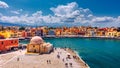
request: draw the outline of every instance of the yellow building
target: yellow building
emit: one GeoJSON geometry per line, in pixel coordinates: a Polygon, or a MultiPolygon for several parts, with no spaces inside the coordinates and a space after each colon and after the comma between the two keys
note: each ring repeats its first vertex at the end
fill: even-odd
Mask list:
{"type": "Polygon", "coordinates": [[[106,36],[109,37],[118,37],[119,33],[116,31],[110,31],[108,32],[107,32],[106,36]]]}
{"type": "Polygon", "coordinates": [[[37,36],[36,36],[32,38],[30,42],[27,46],[27,53],[40,53],[38,54],[50,53],[53,49],[53,48],[52,44],[48,43],[45,43],[41,37],[37,36]]]}
{"type": "Polygon", "coordinates": [[[10,38],[13,33],[10,31],[0,31],[0,35],[4,36],[4,38],[10,38]]]}
{"type": "Polygon", "coordinates": [[[120,32],[117,32],[117,37],[120,37],[120,32]]]}

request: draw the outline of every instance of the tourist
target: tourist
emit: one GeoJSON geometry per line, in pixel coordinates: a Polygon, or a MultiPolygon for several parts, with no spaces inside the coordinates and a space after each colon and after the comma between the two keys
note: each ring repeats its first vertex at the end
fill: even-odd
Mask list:
{"type": "Polygon", "coordinates": [[[75,59],[75,56],[73,56],[73,59],[75,59]]]}
{"type": "Polygon", "coordinates": [[[79,60],[79,57],[76,58],[79,60]]]}
{"type": "Polygon", "coordinates": [[[47,63],[48,65],[48,61],[47,59],[47,63]]]}
{"type": "Polygon", "coordinates": [[[62,60],[64,63],[64,58],[62,60]]]}
{"type": "Polygon", "coordinates": [[[18,56],[17,61],[19,61],[19,57],[18,56]]]}
{"type": "Polygon", "coordinates": [[[51,64],[51,60],[49,60],[50,65],[51,64]]]}
{"type": "Polygon", "coordinates": [[[22,45],[22,51],[24,49],[22,45]]]}
{"type": "Polygon", "coordinates": [[[71,67],[72,67],[72,63],[69,63],[71,67]]]}
{"type": "Polygon", "coordinates": [[[55,49],[56,51],[56,48],[55,49]]]}
{"type": "Polygon", "coordinates": [[[68,63],[65,63],[65,66],[68,67],[68,63]]]}
{"type": "Polygon", "coordinates": [[[58,60],[60,57],[60,55],[57,55],[58,60]]]}
{"type": "Polygon", "coordinates": [[[20,52],[21,54],[21,49],[20,52]]]}
{"type": "Polygon", "coordinates": [[[86,62],[85,65],[86,66],[87,66],[86,62]]]}

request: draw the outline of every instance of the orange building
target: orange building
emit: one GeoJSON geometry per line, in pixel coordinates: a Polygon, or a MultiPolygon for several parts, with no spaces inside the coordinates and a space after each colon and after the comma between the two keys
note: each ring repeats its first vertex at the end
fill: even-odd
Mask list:
{"type": "Polygon", "coordinates": [[[15,38],[14,39],[10,38],[12,39],[0,39],[0,52],[9,50],[13,50],[18,47],[19,43],[19,39],[15,38]]]}

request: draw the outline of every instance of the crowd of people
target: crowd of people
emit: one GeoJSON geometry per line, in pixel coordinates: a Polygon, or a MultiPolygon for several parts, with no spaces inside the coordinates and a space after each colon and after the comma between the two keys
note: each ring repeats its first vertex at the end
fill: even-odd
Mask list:
{"type": "MultiPolygon", "coordinates": [[[[71,55],[67,55],[66,57],[61,57],[62,52],[60,51],[59,53],[58,51],[57,58],[60,59],[64,62],[66,68],[70,67],[68,66],[73,67],[73,63],[69,61],[71,58],[70,59],[71,55]]],[[[60,48],[63,49],[66,51],[66,48],[60,48]]],[[[55,50],[57,50],[56,47],[55,50]]]]}

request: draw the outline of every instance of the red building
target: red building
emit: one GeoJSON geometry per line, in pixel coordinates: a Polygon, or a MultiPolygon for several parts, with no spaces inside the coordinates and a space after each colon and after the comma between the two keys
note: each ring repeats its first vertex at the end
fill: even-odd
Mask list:
{"type": "Polygon", "coordinates": [[[15,50],[13,49],[18,48],[19,44],[19,39],[15,38],[17,39],[0,39],[0,52],[10,50],[15,50]]]}

